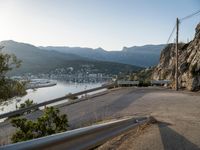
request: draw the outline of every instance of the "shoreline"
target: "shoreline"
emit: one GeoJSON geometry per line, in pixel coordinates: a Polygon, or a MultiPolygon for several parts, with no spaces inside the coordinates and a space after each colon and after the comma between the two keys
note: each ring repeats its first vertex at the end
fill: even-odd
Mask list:
{"type": "Polygon", "coordinates": [[[43,79],[32,79],[28,84],[27,82],[26,89],[26,90],[30,89],[34,89],[46,87],[49,87],[57,85],[57,81],[53,80],[43,79]]]}
{"type": "MultiPolygon", "coordinates": [[[[16,108],[16,104],[18,105],[28,99],[30,99],[34,101],[34,103],[40,103],[61,97],[62,97],[70,93],[74,93],[88,89],[95,88],[101,86],[101,84],[100,83],[92,84],[84,84],[86,83],[79,84],[75,84],[64,82],[57,82],[57,85],[49,87],[37,88],[36,90],[34,89],[30,89],[26,90],[27,92],[28,93],[24,96],[20,97],[16,97],[8,101],[4,102],[0,105],[0,114],[6,113],[12,111],[14,111],[16,108]]],[[[57,104],[52,104],[55,105],[57,104]]]]}

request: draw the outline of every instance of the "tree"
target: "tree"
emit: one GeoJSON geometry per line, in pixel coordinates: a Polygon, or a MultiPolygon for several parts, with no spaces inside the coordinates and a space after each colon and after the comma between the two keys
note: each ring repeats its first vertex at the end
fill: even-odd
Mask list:
{"type": "Polygon", "coordinates": [[[4,101],[15,96],[18,96],[26,94],[26,90],[24,84],[20,82],[13,80],[7,78],[6,75],[7,72],[13,70],[11,69],[17,68],[21,65],[21,61],[17,59],[17,57],[15,55],[11,54],[6,54],[2,52],[3,47],[0,47],[0,102],[3,101],[4,101]]]}
{"type": "Polygon", "coordinates": [[[21,60],[18,60],[16,56],[13,54],[7,54],[2,52],[2,49],[5,47],[0,47],[0,79],[6,78],[5,77],[5,75],[6,73],[14,68],[16,68],[20,67],[21,63],[21,60]]]}
{"type": "Polygon", "coordinates": [[[40,117],[35,121],[28,120],[25,118],[13,118],[11,122],[14,127],[18,128],[18,129],[15,134],[14,133],[11,139],[14,143],[17,142],[29,140],[36,138],[37,138],[50,135],[53,134],[62,132],[67,131],[68,127],[69,127],[67,117],[65,114],[60,116],[58,108],[48,107],[44,109],[44,112],[42,116],[40,117]]]}

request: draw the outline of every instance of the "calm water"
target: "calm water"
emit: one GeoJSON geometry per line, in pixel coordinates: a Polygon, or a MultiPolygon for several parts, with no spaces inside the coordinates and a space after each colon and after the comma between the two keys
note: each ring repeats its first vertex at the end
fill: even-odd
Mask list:
{"type": "MultiPolygon", "coordinates": [[[[74,93],[88,89],[89,89],[101,86],[103,84],[101,83],[73,83],[61,82],[57,82],[57,85],[55,86],[49,87],[39,88],[35,90],[30,90],[32,89],[27,90],[27,95],[23,96],[25,97],[18,98],[16,98],[21,100],[22,101],[18,102],[18,107],[19,105],[19,104],[24,102],[25,100],[30,99],[34,101],[35,103],[39,103],[56,98],[64,96],[70,93],[74,93]]],[[[14,100],[10,100],[5,106],[5,104],[0,106],[0,114],[11,111],[16,110],[16,106],[17,102],[16,99],[12,99],[14,100]]]]}

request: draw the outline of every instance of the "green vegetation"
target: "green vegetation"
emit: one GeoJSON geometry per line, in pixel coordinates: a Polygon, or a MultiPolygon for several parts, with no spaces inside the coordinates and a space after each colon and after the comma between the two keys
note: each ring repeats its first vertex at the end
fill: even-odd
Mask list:
{"type": "Polygon", "coordinates": [[[26,90],[24,84],[17,81],[11,80],[12,79],[1,78],[0,81],[0,102],[2,102],[9,99],[10,98],[14,97],[15,96],[21,96],[26,94],[26,90]]]}
{"type": "Polygon", "coordinates": [[[70,100],[74,100],[78,99],[78,96],[76,96],[71,93],[67,94],[71,97],[69,97],[70,100]]]}
{"type": "Polygon", "coordinates": [[[139,85],[137,86],[142,87],[146,87],[151,86],[151,82],[146,80],[147,81],[144,81],[140,80],[139,83],[139,85]]]}
{"type": "MultiPolygon", "coordinates": [[[[28,99],[23,103],[21,103],[19,107],[17,106],[15,106],[19,109],[26,108],[36,104],[37,103],[33,103],[33,100],[28,99]]],[[[32,112],[31,111],[30,109],[30,112],[26,112],[28,113],[32,112]]],[[[33,111],[35,110],[31,110],[33,111]]]]}
{"type": "Polygon", "coordinates": [[[35,121],[28,120],[25,118],[13,118],[11,122],[14,127],[18,128],[16,132],[16,133],[13,134],[12,139],[11,137],[12,142],[16,143],[17,142],[29,140],[45,136],[51,135],[57,133],[63,132],[67,130],[69,126],[68,124],[68,120],[66,115],[60,115],[58,109],[52,107],[49,107],[45,108],[43,115],[40,117],[35,121]]]}
{"type": "Polygon", "coordinates": [[[138,72],[134,74],[129,78],[132,80],[138,80],[139,82],[139,86],[150,86],[151,85],[150,82],[151,78],[154,68],[148,68],[150,69],[145,69],[138,72]]]}
{"type": "Polygon", "coordinates": [[[114,85],[114,84],[110,86],[109,85],[108,89],[113,89],[118,85],[114,85]]]}
{"type": "MultiPolygon", "coordinates": [[[[22,102],[18,108],[17,104],[16,107],[17,109],[21,109],[29,107],[36,104],[37,103],[33,103],[33,100],[27,99],[29,100],[26,100],[23,104],[22,102]]],[[[25,112],[22,114],[21,115],[28,114],[37,110],[38,110],[38,108],[34,108],[34,109],[29,110],[25,112]]],[[[18,115],[15,115],[7,118],[9,119],[14,118],[20,116],[20,115],[21,114],[16,114],[18,115]]]]}
{"type": "Polygon", "coordinates": [[[4,101],[15,96],[20,96],[26,94],[26,92],[24,84],[17,81],[16,81],[6,78],[6,73],[10,71],[14,68],[18,68],[20,66],[21,62],[21,61],[18,60],[15,55],[7,54],[6,54],[1,51],[3,47],[1,47],[0,50],[0,102],[4,101]]]}

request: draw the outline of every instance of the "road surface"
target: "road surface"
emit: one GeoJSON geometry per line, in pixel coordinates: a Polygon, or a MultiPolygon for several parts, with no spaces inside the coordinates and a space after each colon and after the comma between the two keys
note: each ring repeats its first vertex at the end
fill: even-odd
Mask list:
{"type": "MultiPolygon", "coordinates": [[[[125,140],[121,140],[120,145],[117,145],[116,149],[138,149],[167,149],[174,148],[169,145],[175,145],[181,149],[187,148],[189,147],[191,149],[200,148],[200,93],[180,92],[176,92],[172,90],[168,89],[153,87],[141,88],[137,88],[133,87],[131,88],[123,88],[111,91],[107,94],[97,97],[78,103],[68,106],[63,105],[59,108],[62,113],[66,113],[68,116],[69,122],[72,129],[77,127],[86,126],[98,121],[124,117],[125,116],[153,116],[157,119],[163,123],[157,125],[153,125],[146,129],[145,132],[136,138],[127,133],[129,138],[125,140]]],[[[11,127],[9,123],[0,124],[0,135],[1,143],[6,143],[10,142],[9,135],[13,133],[15,129],[11,127]]],[[[35,114],[30,114],[28,117],[32,119],[39,116],[42,112],[35,112],[35,114]]],[[[110,141],[108,142],[112,142],[102,149],[109,149],[109,145],[115,145],[116,142],[110,141]]]]}

